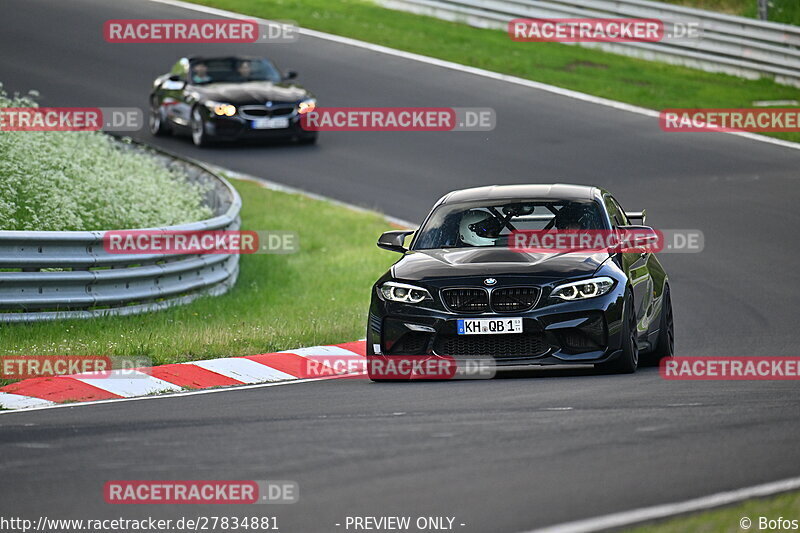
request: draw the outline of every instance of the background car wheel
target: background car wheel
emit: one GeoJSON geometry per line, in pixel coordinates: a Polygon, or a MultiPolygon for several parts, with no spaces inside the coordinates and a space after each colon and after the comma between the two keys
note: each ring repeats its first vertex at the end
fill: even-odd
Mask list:
{"type": "Polygon", "coordinates": [[[191,118],[191,128],[192,140],[195,145],[199,147],[210,146],[210,140],[206,128],[206,124],[200,112],[199,108],[195,107],[192,111],[191,118]]]}
{"type": "Polygon", "coordinates": [[[308,145],[312,145],[317,143],[318,135],[314,134],[314,135],[303,137],[301,137],[297,140],[298,144],[308,145]]]}
{"type": "Polygon", "coordinates": [[[155,101],[151,102],[150,111],[148,122],[151,134],[155,136],[163,136],[169,134],[170,130],[166,123],[166,121],[161,108],[155,101]]]}
{"type": "Polygon", "coordinates": [[[627,290],[623,310],[622,353],[617,359],[605,363],[601,363],[594,366],[599,370],[609,373],[634,373],[637,369],[639,360],[636,318],[632,293],[627,290]]]}
{"type": "Polygon", "coordinates": [[[652,358],[657,362],[664,358],[668,358],[674,356],[674,331],[673,316],[669,286],[667,285],[664,290],[664,303],[662,309],[659,334],[656,347],[652,354],[652,358]]]}

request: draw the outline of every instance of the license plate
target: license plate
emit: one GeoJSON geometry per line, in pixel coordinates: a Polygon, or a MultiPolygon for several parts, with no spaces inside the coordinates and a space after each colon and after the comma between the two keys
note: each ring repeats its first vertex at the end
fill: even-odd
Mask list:
{"type": "Polygon", "coordinates": [[[289,128],[289,119],[286,117],[277,117],[275,118],[270,118],[256,119],[251,121],[251,127],[254,129],[274,129],[289,128]]]}
{"type": "Polygon", "coordinates": [[[522,318],[504,318],[500,319],[457,319],[457,332],[459,335],[482,334],[500,334],[523,333],[522,318]]]}

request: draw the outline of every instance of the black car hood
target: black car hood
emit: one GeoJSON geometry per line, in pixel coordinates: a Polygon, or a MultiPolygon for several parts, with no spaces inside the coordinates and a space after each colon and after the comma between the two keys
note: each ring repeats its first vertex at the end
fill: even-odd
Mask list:
{"type": "Polygon", "coordinates": [[[292,102],[309,97],[309,92],[303,88],[293,84],[278,84],[261,81],[257,82],[233,83],[216,83],[192,87],[201,99],[205,99],[238,105],[253,104],[264,104],[268,101],[277,102],[292,102]]]}
{"type": "Polygon", "coordinates": [[[423,280],[433,278],[472,276],[527,275],[547,278],[560,279],[592,275],[609,256],[607,252],[581,253],[572,252],[564,253],[519,253],[506,248],[462,248],[415,251],[407,253],[393,268],[394,277],[403,280],[423,280]]]}

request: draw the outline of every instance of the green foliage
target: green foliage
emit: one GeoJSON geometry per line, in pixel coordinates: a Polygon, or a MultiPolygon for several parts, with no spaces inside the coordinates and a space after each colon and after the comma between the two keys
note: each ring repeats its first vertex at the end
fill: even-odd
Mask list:
{"type": "MultiPolygon", "coordinates": [[[[139,152],[124,149],[110,137],[100,132],[52,132],[0,131],[0,230],[60,231],[65,230],[105,230],[150,227],[176,224],[209,218],[213,213],[202,204],[204,189],[189,183],[179,171],[167,169],[155,159],[139,152]]],[[[0,108],[37,106],[32,96],[8,96],[0,84],[0,108]]]]}

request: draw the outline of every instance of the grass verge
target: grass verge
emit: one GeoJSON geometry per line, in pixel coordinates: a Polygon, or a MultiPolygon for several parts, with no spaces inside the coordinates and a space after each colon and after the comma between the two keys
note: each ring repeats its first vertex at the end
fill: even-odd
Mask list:
{"type": "MultiPolygon", "coordinates": [[[[529,79],[653,109],[680,108],[750,108],[753,101],[795,99],[800,98],[800,91],[796,88],[779,85],[768,79],[750,80],[616,55],[596,50],[555,43],[514,43],[504,31],[480,29],[427,17],[387,9],[363,0],[344,0],[333,2],[326,0],[191,0],[196,3],[264,18],[294,20],[301,26],[476,67],[529,79]]],[[[776,137],[800,142],[800,132],[768,134],[776,137]]]]}
{"type": "Polygon", "coordinates": [[[786,528],[775,528],[760,523],[760,519],[776,520],[780,517],[791,520],[800,520],[800,492],[793,492],[763,499],[754,499],[736,505],[707,512],[690,515],[626,530],[627,533],[733,533],[745,531],[765,531],[796,530],[797,526],[786,528]],[[744,528],[740,522],[744,518],[750,519],[750,528],[744,528]]]}
{"type": "Polygon", "coordinates": [[[3,325],[2,355],[102,355],[149,356],[155,364],[270,352],[305,346],[337,343],[364,338],[370,286],[396,258],[396,254],[376,248],[377,235],[391,228],[381,215],[354,211],[337,205],[295,194],[273,191],[251,182],[231,180],[245,201],[241,213],[244,230],[291,230],[300,233],[300,252],[288,255],[242,255],[240,276],[234,288],[223,296],[202,298],[189,305],[145,315],[40,323],[3,325]]]}

